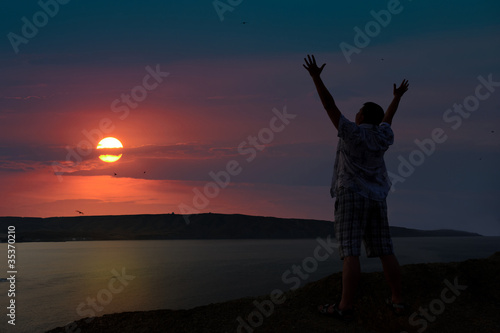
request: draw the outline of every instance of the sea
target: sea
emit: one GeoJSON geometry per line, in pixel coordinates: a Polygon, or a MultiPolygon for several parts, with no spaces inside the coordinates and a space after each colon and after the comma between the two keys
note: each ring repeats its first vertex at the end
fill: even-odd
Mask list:
{"type": "MultiPolygon", "coordinates": [[[[340,271],[342,264],[333,239],[294,239],[290,240],[151,240],[129,241],[89,241],[16,243],[16,270],[14,286],[7,280],[7,255],[0,260],[0,278],[1,332],[43,332],[83,318],[121,312],[163,309],[185,309],[245,297],[268,295],[275,289],[284,291],[304,285],[340,271]],[[8,323],[9,302],[15,299],[15,326],[8,323]],[[15,288],[15,297],[8,290],[15,288]]],[[[426,237],[422,238],[393,238],[395,250],[400,264],[464,261],[468,259],[485,258],[500,250],[500,237],[426,237]]],[[[363,272],[382,271],[379,259],[370,259],[363,253],[361,263],[363,272]]],[[[7,253],[7,244],[0,244],[0,253],[7,253]]]]}

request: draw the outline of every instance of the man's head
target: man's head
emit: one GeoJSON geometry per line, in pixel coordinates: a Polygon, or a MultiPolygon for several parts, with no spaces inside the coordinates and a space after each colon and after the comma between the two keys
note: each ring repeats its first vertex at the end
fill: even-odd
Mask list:
{"type": "Polygon", "coordinates": [[[378,125],[382,122],[384,115],[384,111],[381,106],[375,103],[371,102],[366,102],[360,110],[356,115],[355,121],[357,125],[364,123],[378,125]]]}

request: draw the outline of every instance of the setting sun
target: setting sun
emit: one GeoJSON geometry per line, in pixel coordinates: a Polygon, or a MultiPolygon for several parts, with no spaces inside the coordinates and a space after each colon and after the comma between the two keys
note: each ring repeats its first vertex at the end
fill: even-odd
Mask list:
{"type": "MultiPolygon", "coordinates": [[[[99,149],[106,149],[107,152],[109,152],[114,149],[120,150],[119,149],[123,148],[123,146],[121,142],[117,139],[113,137],[106,137],[99,142],[96,148],[99,149]]],[[[122,154],[120,153],[118,154],[103,154],[99,156],[99,160],[100,159],[105,162],[109,163],[118,161],[121,158],[122,154]]]]}

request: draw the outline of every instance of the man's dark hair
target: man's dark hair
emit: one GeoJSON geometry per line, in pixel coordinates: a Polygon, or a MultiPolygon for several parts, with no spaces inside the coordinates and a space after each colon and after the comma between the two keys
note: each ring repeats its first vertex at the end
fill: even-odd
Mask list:
{"type": "Polygon", "coordinates": [[[363,122],[375,125],[379,125],[382,121],[385,113],[381,106],[375,103],[371,102],[365,102],[363,108],[362,107],[363,118],[364,116],[363,122]]]}

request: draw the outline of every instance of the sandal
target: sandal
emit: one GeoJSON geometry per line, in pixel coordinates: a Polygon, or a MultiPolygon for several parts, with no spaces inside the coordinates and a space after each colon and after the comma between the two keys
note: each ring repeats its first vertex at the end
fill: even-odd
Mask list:
{"type": "Polygon", "coordinates": [[[341,310],[338,308],[338,304],[326,304],[318,306],[318,310],[320,314],[344,321],[352,321],[353,319],[353,310],[341,310]]]}
{"type": "Polygon", "coordinates": [[[396,316],[402,316],[406,314],[407,314],[409,306],[408,304],[404,303],[394,303],[390,298],[386,298],[386,303],[388,306],[396,316]]]}

